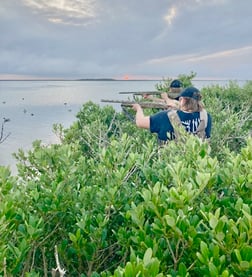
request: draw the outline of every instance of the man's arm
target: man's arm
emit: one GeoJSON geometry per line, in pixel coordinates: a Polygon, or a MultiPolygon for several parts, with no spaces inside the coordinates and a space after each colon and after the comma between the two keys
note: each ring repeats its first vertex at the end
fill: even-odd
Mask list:
{"type": "Polygon", "coordinates": [[[161,98],[153,97],[153,96],[148,94],[142,96],[146,99],[152,100],[154,102],[159,103],[163,103],[167,104],[168,107],[176,109],[179,109],[179,101],[174,99],[171,99],[171,98],[167,96],[169,95],[166,93],[161,93],[161,98]]]}
{"type": "Polygon", "coordinates": [[[167,94],[168,93],[162,93],[161,96],[162,100],[165,101],[165,102],[167,105],[168,106],[175,109],[179,109],[180,105],[179,106],[179,101],[174,99],[169,98],[167,94]]]}
{"type": "Polygon", "coordinates": [[[137,127],[147,129],[151,128],[150,127],[150,118],[149,116],[145,116],[141,107],[139,104],[133,104],[132,107],[136,112],[136,116],[135,118],[137,127]]]}
{"type": "Polygon", "coordinates": [[[154,102],[161,103],[165,103],[165,100],[161,98],[155,97],[153,95],[147,94],[143,94],[143,98],[146,99],[150,100],[154,102]]]}

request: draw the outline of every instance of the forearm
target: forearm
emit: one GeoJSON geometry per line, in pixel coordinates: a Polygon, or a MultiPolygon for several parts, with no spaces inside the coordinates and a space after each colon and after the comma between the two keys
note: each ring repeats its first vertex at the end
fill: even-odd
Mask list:
{"type": "Polygon", "coordinates": [[[165,100],[160,98],[155,97],[154,96],[151,100],[155,102],[161,103],[165,103],[165,100]]]}
{"type": "Polygon", "coordinates": [[[173,99],[169,99],[169,98],[165,101],[167,105],[168,106],[175,109],[179,109],[180,107],[179,101],[173,99]]]}
{"type": "Polygon", "coordinates": [[[162,93],[161,96],[162,99],[167,105],[168,106],[172,108],[179,109],[179,101],[178,101],[174,99],[169,98],[167,94],[168,93],[162,93]]]}
{"type": "Polygon", "coordinates": [[[150,100],[154,102],[163,103],[165,103],[165,100],[161,98],[155,97],[154,97],[151,95],[147,95],[143,98],[150,100]]]}
{"type": "Polygon", "coordinates": [[[150,121],[149,116],[145,116],[143,111],[140,105],[136,104],[138,105],[132,105],[136,107],[133,107],[136,112],[135,121],[135,122],[137,126],[138,127],[142,128],[149,129],[150,125],[150,121]]]}

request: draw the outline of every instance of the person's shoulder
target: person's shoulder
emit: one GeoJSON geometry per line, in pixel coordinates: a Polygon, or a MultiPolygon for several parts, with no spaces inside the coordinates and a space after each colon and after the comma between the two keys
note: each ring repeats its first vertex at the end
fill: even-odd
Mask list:
{"type": "Polygon", "coordinates": [[[186,112],[182,110],[178,110],[177,112],[179,116],[188,117],[195,116],[199,116],[200,112],[186,112]]]}
{"type": "Polygon", "coordinates": [[[163,110],[161,111],[160,111],[152,115],[153,116],[163,116],[167,114],[167,111],[163,110]]]}
{"type": "Polygon", "coordinates": [[[210,117],[212,117],[211,113],[210,113],[206,111],[207,115],[210,117]]]}
{"type": "Polygon", "coordinates": [[[167,118],[167,111],[163,110],[165,111],[160,111],[150,116],[151,119],[155,119],[160,120],[167,118]]]}
{"type": "Polygon", "coordinates": [[[210,113],[205,109],[205,108],[201,110],[201,113],[207,115],[208,118],[212,119],[212,117],[210,113]]]}

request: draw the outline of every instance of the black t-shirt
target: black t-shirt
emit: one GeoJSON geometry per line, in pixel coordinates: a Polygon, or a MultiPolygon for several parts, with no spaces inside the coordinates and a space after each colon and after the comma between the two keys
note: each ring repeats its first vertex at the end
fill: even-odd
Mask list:
{"type": "MultiPolygon", "coordinates": [[[[155,114],[151,116],[150,117],[150,132],[153,133],[157,133],[159,139],[164,141],[172,139],[174,130],[172,125],[167,114],[168,111],[162,111],[160,112],[155,114]]],[[[195,133],[199,125],[200,121],[200,112],[195,112],[189,113],[179,110],[177,113],[180,119],[183,126],[185,127],[186,131],[191,133],[195,133]]],[[[206,138],[209,138],[211,133],[211,117],[208,113],[208,121],[206,129],[205,128],[206,134],[206,138]]]]}

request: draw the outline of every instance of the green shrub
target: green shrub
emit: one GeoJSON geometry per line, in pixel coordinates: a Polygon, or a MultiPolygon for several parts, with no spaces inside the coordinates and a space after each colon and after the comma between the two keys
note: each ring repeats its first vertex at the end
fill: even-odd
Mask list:
{"type": "Polygon", "coordinates": [[[129,122],[123,113],[116,113],[112,107],[101,108],[93,103],[85,103],[77,116],[77,120],[70,128],[65,130],[59,125],[54,127],[63,142],[57,145],[43,146],[40,141],[35,141],[31,150],[26,153],[21,150],[15,155],[17,159],[18,175],[13,177],[8,168],[0,167],[0,276],[47,276],[57,267],[55,253],[57,247],[59,263],[66,271],[67,276],[114,276],[248,276],[252,275],[252,204],[252,140],[249,135],[251,128],[251,83],[248,82],[242,89],[234,82],[225,87],[216,86],[203,88],[204,102],[213,117],[213,132],[210,144],[201,142],[198,138],[188,135],[185,142],[172,142],[160,148],[157,144],[155,136],[129,122]]]}

